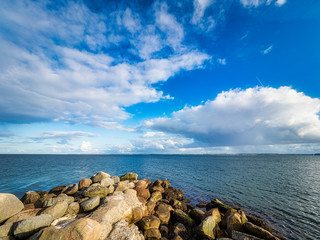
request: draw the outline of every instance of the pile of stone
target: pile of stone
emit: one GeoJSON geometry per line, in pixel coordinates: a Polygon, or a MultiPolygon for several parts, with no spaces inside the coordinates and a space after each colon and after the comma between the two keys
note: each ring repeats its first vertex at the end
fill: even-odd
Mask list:
{"type": "Polygon", "coordinates": [[[147,179],[138,179],[138,175],[134,173],[128,173],[120,177],[107,174],[100,171],[89,179],[83,179],[77,184],[56,187],[48,191],[29,191],[20,200],[12,194],[0,193],[0,240],[20,240],[24,239],[33,240],[65,240],[69,239],[90,240],[115,240],[172,239],[176,240],[199,239],[217,239],[224,240],[228,239],[241,240],[278,239],[272,232],[271,228],[262,220],[245,214],[243,210],[229,207],[216,199],[208,203],[199,203],[195,208],[184,196],[183,192],[170,186],[169,180],[158,180],[153,183],[147,179]]]}

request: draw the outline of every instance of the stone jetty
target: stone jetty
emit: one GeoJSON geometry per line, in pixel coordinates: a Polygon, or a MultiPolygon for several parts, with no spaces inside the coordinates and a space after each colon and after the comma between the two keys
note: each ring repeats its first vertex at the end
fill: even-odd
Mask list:
{"type": "Polygon", "coordinates": [[[195,206],[191,205],[189,200],[185,198],[181,190],[173,188],[168,180],[157,180],[153,182],[147,179],[138,179],[137,173],[128,173],[120,177],[107,174],[102,171],[89,178],[66,186],[58,186],[48,191],[29,191],[19,200],[15,195],[0,192],[0,240],[21,240],[25,239],[32,240],[141,240],[145,239],[178,240],[215,239],[225,240],[229,239],[240,240],[257,240],[261,239],[278,240],[279,238],[275,236],[272,229],[261,219],[248,215],[241,209],[226,205],[217,199],[207,203],[199,203],[195,206]]]}

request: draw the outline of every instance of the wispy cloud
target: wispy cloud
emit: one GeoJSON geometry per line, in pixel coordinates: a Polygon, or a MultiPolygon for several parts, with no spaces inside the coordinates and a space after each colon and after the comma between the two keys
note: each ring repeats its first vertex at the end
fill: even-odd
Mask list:
{"type": "Polygon", "coordinates": [[[91,133],[87,132],[75,131],[68,132],[56,131],[44,131],[46,132],[41,132],[38,137],[33,137],[32,139],[39,142],[39,141],[52,140],[52,139],[57,141],[58,144],[67,144],[70,140],[89,137],[95,137],[98,135],[91,133]]]}
{"type": "Polygon", "coordinates": [[[262,54],[266,55],[267,54],[271,52],[273,47],[272,45],[267,48],[263,50],[262,49],[262,54]]]}
{"type": "Polygon", "coordinates": [[[195,140],[194,145],[198,144],[198,147],[221,146],[252,145],[285,144],[295,144],[320,142],[320,134],[318,130],[320,126],[319,114],[320,110],[320,99],[309,97],[288,87],[273,88],[267,87],[258,87],[241,90],[232,90],[220,93],[214,100],[208,101],[202,105],[191,107],[186,107],[179,111],[173,113],[171,118],[158,118],[146,121],[145,126],[148,128],[164,132],[179,134],[195,140]]]}
{"type": "Polygon", "coordinates": [[[219,58],[218,57],[217,62],[222,65],[226,65],[227,63],[225,58],[219,58]]]}
{"type": "Polygon", "coordinates": [[[286,0],[240,0],[241,4],[245,7],[258,7],[262,5],[271,5],[273,3],[275,5],[280,7],[286,3],[286,0]]]}

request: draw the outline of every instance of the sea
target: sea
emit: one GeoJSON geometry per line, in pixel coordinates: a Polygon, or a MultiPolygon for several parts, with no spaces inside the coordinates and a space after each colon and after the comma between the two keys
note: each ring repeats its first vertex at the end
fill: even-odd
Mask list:
{"type": "Polygon", "coordinates": [[[242,154],[238,155],[0,155],[0,192],[11,193],[21,198],[26,191],[48,190],[59,185],[67,185],[76,183],[83,178],[88,178],[100,171],[120,176],[128,172],[136,172],[140,178],[147,178],[153,181],[160,179],[168,179],[173,187],[183,190],[185,197],[191,200],[193,204],[210,201],[217,198],[228,204],[243,208],[246,213],[257,216],[263,219],[273,227],[278,234],[288,239],[306,240],[311,239],[320,239],[320,155],[250,154],[242,154]]]}

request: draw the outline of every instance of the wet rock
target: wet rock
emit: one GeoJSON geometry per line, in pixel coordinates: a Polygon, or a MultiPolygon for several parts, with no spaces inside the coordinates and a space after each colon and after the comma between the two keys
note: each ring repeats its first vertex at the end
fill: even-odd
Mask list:
{"type": "Polygon", "coordinates": [[[18,223],[16,227],[13,232],[15,238],[19,239],[23,239],[28,237],[32,235],[36,232],[43,228],[48,226],[52,223],[53,219],[51,215],[47,214],[43,214],[41,215],[28,218],[18,223]]]}
{"type": "Polygon", "coordinates": [[[21,211],[24,207],[23,203],[14,195],[13,194],[1,193],[0,194],[0,223],[11,217],[21,211]]]}
{"type": "Polygon", "coordinates": [[[230,209],[232,209],[226,205],[219,200],[217,199],[212,200],[210,203],[209,202],[206,206],[206,209],[207,211],[213,208],[218,208],[220,212],[224,214],[230,209]]]}
{"type": "Polygon", "coordinates": [[[136,191],[132,189],[129,189],[124,192],[116,192],[112,195],[104,198],[100,206],[88,216],[91,219],[95,220],[101,224],[102,233],[99,239],[104,240],[112,230],[112,225],[122,219],[132,219],[132,213],[134,208],[139,207],[146,208],[137,198],[136,191]]]}
{"type": "Polygon", "coordinates": [[[228,232],[230,236],[233,230],[238,231],[244,232],[243,231],[243,224],[242,219],[240,214],[233,209],[229,209],[231,210],[228,210],[225,216],[226,226],[228,232]]]}
{"type": "Polygon", "coordinates": [[[147,216],[142,218],[139,222],[140,223],[138,223],[141,229],[145,230],[154,228],[158,229],[160,225],[160,219],[155,216],[151,215],[152,216],[147,216]]]}
{"type": "Polygon", "coordinates": [[[156,208],[156,214],[160,220],[162,224],[168,224],[170,219],[170,210],[172,210],[172,207],[169,205],[162,203],[160,203],[156,208]]]}
{"type": "Polygon", "coordinates": [[[173,227],[173,233],[175,236],[186,237],[187,233],[187,230],[184,224],[180,223],[176,223],[173,227]]]}
{"type": "Polygon", "coordinates": [[[169,187],[165,190],[164,194],[164,198],[168,200],[169,201],[173,200],[174,199],[178,200],[182,200],[184,196],[181,190],[177,190],[171,187],[169,187]]]}
{"type": "Polygon", "coordinates": [[[101,180],[100,184],[103,186],[107,187],[114,184],[114,180],[111,178],[105,178],[101,180]]]}
{"type": "Polygon", "coordinates": [[[180,209],[176,209],[172,212],[172,216],[175,222],[181,223],[185,225],[185,226],[192,227],[195,225],[195,221],[187,214],[181,210],[180,209]]]}
{"type": "Polygon", "coordinates": [[[120,220],[114,225],[113,229],[106,240],[144,240],[144,238],[142,234],[139,231],[138,227],[134,225],[129,226],[129,225],[128,221],[124,220],[120,220]]]}
{"type": "Polygon", "coordinates": [[[155,228],[151,228],[153,229],[148,229],[144,232],[144,236],[146,240],[157,240],[162,238],[160,237],[162,237],[160,232],[159,229],[155,228]]]}
{"type": "Polygon", "coordinates": [[[86,218],[82,218],[75,221],[69,224],[55,227],[50,227],[43,229],[38,233],[32,236],[29,240],[64,240],[68,239],[81,240],[98,240],[100,236],[101,232],[101,227],[99,223],[91,219],[86,218]]]}
{"type": "Polygon", "coordinates": [[[68,186],[67,187],[67,188],[64,192],[65,194],[70,195],[74,195],[78,190],[78,184],[73,184],[68,186]]]}
{"type": "Polygon", "coordinates": [[[40,195],[36,192],[32,191],[28,191],[21,199],[21,202],[22,200],[23,204],[27,204],[34,203],[40,199],[40,195]]]}
{"type": "Polygon", "coordinates": [[[156,191],[152,193],[150,197],[152,199],[156,202],[160,201],[162,199],[162,195],[160,191],[156,191]]]}
{"type": "Polygon", "coordinates": [[[43,204],[43,207],[49,207],[57,203],[58,202],[65,202],[69,204],[72,204],[70,203],[74,202],[74,197],[68,196],[57,196],[59,197],[50,198],[46,199],[43,204]]]}
{"type": "Polygon", "coordinates": [[[78,202],[74,202],[70,204],[69,203],[68,208],[66,214],[73,215],[77,215],[79,212],[80,208],[80,204],[78,202]]]}
{"type": "Polygon", "coordinates": [[[105,197],[111,192],[109,188],[107,187],[102,186],[98,183],[94,183],[96,184],[93,184],[89,187],[83,191],[83,196],[86,197],[93,198],[91,197],[100,196],[98,197],[103,198],[105,197]]]}
{"type": "Polygon", "coordinates": [[[120,177],[116,176],[115,176],[110,177],[114,180],[114,184],[116,184],[120,182],[120,177]]]}
{"type": "Polygon", "coordinates": [[[260,238],[258,238],[254,236],[247,234],[237,231],[233,230],[232,232],[232,236],[231,234],[233,240],[263,240],[260,238]]]}
{"type": "Polygon", "coordinates": [[[271,233],[273,233],[273,230],[271,228],[266,222],[259,218],[249,215],[247,215],[247,217],[248,221],[258,226],[263,228],[271,233]]]}
{"type": "Polygon", "coordinates": [[[264,229],[249,222],[247,222],[243,224],[243,226],[246,232],[260,238],[270,240],[278,240],[278,238],[274,236],[268,231],[264,229]]]}
{"type": "Polygon", "coordinates": [[[150,188],[150,192],[152,193],[153,192],[158,191],[162,193],[164,193],[164,188],[161,186],[154,186],[150,188]]]}
{"type": "Polygon", "coordinates": [[[61,201],[56,203],[50,207],[44,210],[41,214],[47,214],[51,215],[53,219],[56,219],[62,217],[66,212],[68,208],[68,203],[64,201],[61,201]]]}
{"type": "Polygon", "coordinates": [[[171,205],[176,209],[181,209],[183,211],[187,211],[187,209],[188,209],[186,204],[176,199],[172,199],[170,202],[170,206],[171,205]]]}
{"type": "Polygon", "coordinates": [[[102,180],[106,178],[110,178],[111,176],[108,174],[104,172],[101,171],[91,177],[91,181],[92,179],[93,183],[97,183],[102,181],[102,180]]]}
{"type": "Polygon", "coordinates": [[[92,180],[87,178],[80,180],[79,183],[79,190],[84,188],[87,187],[88,187],[92,184],[92,180]]]}
{"type": "Polygon", "coordinates": [[[167,180],[163,180],[161,185],[164,189],[168,189],[170,186],[170,182],[167,180]]]}
{"type": "Polygon", "coordinates": [[[66,186],[65,185],[62,185],[55,187],[50,190],[49,193],[54,193],[52,194],[59,195],[62,191],[63,190],[64,190],[66,186]]]}
{"type": "Polygon", "coordinates": [[[124,181],[126,180],[133,181],[138,179],[138,174],[134,173],[129,172],[131,173],[127,173],[119,178],[121,179],[119,180],[124,181]]]}
{"type": "Polygon", "coordinates": [[[160,232],[162,237],[163,237],[167,238],[169,233],[169,230],[167,226],[163,225],[161,225],[159,229],[160,232]]]}
{"type": "Polygon", "coordinates": [[[197,224],[199,224],[204,220],[205,216],[205,212],[199,209],[193,208],[195,209],[192,209],[189,213],[190,217],[195,220],[197,224]]]}
{"type": "Polygon", "coordinates": [[[203,202],[201,202],[195,205],[198,207],[201,208],[206,208],[207,204],[208,203],[203,202]]]}
{"type": "Polygon", "coordinates": [[[98,196],[94,196],[96,197],[93,197],[87,200],[82,202],[80,205],[80,206],[82,210],[82,211],[86,212],[90,211],[94,209],[98,206],[99,206],[100,202],[100,197],[98,196]]]}

